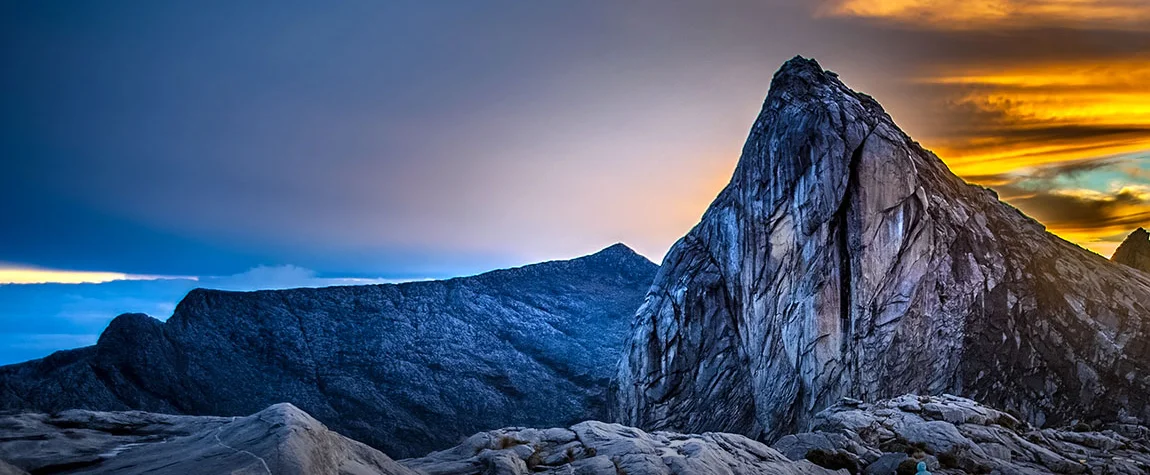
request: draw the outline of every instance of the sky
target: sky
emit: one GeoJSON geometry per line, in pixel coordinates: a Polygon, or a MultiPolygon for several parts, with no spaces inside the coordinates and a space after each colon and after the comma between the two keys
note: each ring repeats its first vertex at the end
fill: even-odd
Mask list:
{"type": "Polygon", "coordinates": [[[969,181],[987,186],[1059,235],[1107,257],[1130,230],[1150,224],[1150,0],[844,0],[507,2],[503,1],[187,2],[0,2],[0,295],[0,365],[91,342],[116,313],[141,310],[162,319],[190,287],[273,288],[446,277],[545,260],[576,257],[622,241],[656,262],[696,221],[728,179],[776,68],[795,54],[815,58],[855,88],[877,97],[898,124],[969,181]]]}

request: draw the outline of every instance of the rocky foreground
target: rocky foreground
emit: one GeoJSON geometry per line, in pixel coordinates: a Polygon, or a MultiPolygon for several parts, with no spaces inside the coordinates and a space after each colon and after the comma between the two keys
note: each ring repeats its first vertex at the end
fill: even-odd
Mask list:
{"type": "Polygon", "coordinates": [[[588,421],[565,428],[507,428],[474,434],[455,447],[419,458],[396,461],[368,446],[339,435],[291,404],[278,404],[248,417],[175,416],[140,412],[101,412],[71,410],[55,414],[23,414],[0,416],[0,475],[25,473],[96,474],[175,474],[224,473],[251,474],[444,475],[607,475],[680,474],[684,475],[831,474],[912,474],[914,465],[921,460],[936,474],[998,473],[1003,474],[1150,474],[1150,429],[1133,423],[1108,424],[1083,422],[1069,429],[1036,429],[1008,414],[962,398],[907,395],[871,404],[847,399],[815,416],[813,431],[785,436],[771,447],[737,434],[717,433],[690,435],[671,432],[648,432],[616,424],[588,421]]]}
{"type": "Polygon", "coordinates": [[[332,431],[306,413],[289,404],[278,404],[247,417],[176,416],[135,411],[105,412],[70,410],[54,414],[25,414],[0,416],[0,458],[20,470],[36,474],[58,473],[77,474],[280,474],[417,475],[377,450],[332,431]]]}
{"type": "Polygon", "coordinates": [[[1040,429],[1032,427],[1013,415],[955,396],[904,396],[871,404],[848,398],[814,416],[812,432],[784,436],[773,445],[787,457],[812,459],[825,466],[847,469],[851,473],[881,474],[914,473],[915,462],[925,460],[933,473],[1062,474],[1150,474],[1150,429],[1137,424],[1133,417],[1117,423],[1082,422],[1065,429],[1040,429]]]}
{"type": "Polygon", "coordinates": [[[194,290],[186,296],[166,323],[140,314],[116,317],[93,347],[60,352],[40,360],[0,368],[0,410],[49,412],[77,408],[97,410],[136,410],[195,415],[247,415],[286,400],[342,433],[399,457],[415,456],[451,446],[472,432],[510,425],[553,426],[606,417],[607,388],[631,318],[649,286],[657,266],[620,244],[583,258],[537,264],[456,279],[398,284],[250,292],[194,290]]]}

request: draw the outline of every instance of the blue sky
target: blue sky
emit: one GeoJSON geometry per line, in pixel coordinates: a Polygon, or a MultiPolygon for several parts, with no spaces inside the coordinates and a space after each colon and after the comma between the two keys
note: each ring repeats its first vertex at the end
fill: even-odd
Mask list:
{"type": "Polygon", "coordinates": [[[1148,7],[1121,0],[1085,0],[1039,9],[1028,0],[995,0],[957,9],[932,1],[785,1],[655,2],[353,1],[335,5],[310,2],[0,2],[0,205],[0,271],[98,272],[169,279],[97,284],[0,284],[0,364],[90,342],[117,312],[142,311],[164,318],[188,286],[222,286],[235,276],[250,277],[240,288],[276,288],[364,279],[438,278],[589,253],[621,241],[657,262],[672,243],[690,228],[728,179],[776,67],[795,54],[811,56],[884,104],[896,121],[970,180],[997,188],[1002,196],[1067,238],[1106,255],[1128,230],[1148,221],[1150,141],[1150,34],[1144,29],[1148,7]]]}

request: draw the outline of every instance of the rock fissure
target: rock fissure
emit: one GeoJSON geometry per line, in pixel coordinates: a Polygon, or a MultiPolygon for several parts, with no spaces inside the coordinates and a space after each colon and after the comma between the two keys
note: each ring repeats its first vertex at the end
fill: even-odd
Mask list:
{"type": "MultiPolygon", "coordinates": [[[[214,433],[214,438],[217,445],[219,446],[237,453],[248,455],[260,463],[264,471],[268,475],[273,475],[265,459],[249,451],[235,448],[223,442],[220,438],[220,432],[225,426],[219,426],[214,433]]],[[[232,422],[235,422],[236,417],[232,417],[232,422]]]]}

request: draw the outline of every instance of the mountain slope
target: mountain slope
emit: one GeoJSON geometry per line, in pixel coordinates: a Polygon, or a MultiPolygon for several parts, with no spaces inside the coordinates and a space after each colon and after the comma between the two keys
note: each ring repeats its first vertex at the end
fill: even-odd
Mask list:
{"type": "Polygon", "coordinates": [[[149,411],[201,415],[244,415],[278,402],[289,401],[344,434],[402,458],[455,444],[462,435],[509,425],[550,426],[605,416],[607,387],[630,320],[652,280],[656,266],[624,246],[616,245],[590,256],[568,261],[556,261],[450,280],[387,285],[249,292],[194,290],[183,299],[167,323],[142,315],[121,315],[110,324],[95,347],[57,353],[45,359],[0,368],[0,408],[43,411],[77,408],[104,410],[140,409],[149,411]]]}
{"type": "Polygon", "coordinates": [[[1041,225],[1000,201],[992,191],[962,182],[935,156],[905,135],[871,97],[853,91],[811,59],[794,58],[777,71],[733,177],[696,226],[669,251],[645,303],[637,313],[620,371],[615,404],[622,422],[647,429],[735,432],[769,440],[808,426],[813,415],[846,395],[870,401],[906,393],[959,394],[1018,412],[1037,425],[1116,417],[1122,409],[1146,421],[1150,412],[1150,277],[1106,260],[1046,232],[1041,225]]]}
{"type": "Polygon", "coordinates": [[[1115,251],[1111,258],[1112,261],[1146,272],[1150,272],[1150,233],[1142,228],[1138,228],[1129,235],[1115,251]]]}

